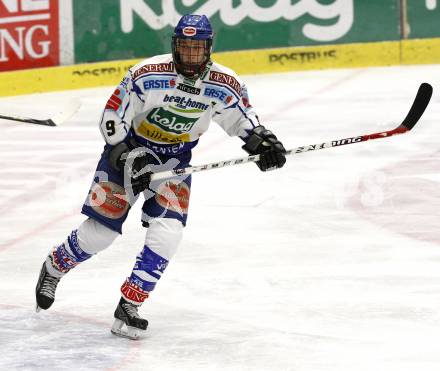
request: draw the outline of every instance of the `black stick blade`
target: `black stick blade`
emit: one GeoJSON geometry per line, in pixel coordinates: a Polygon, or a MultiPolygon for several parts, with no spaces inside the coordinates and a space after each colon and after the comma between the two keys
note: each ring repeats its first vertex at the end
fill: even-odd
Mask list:
{"type": "Polygon", "coordinates": [[[56,126],[55,122],[51,119],[42,120],[29,118],[16,117],[12,116],[0,115],[0,119],[2,119],[21,122],[48,126],[56,126]]]}
{"type": "Polygon", "coordinates": [[[408,114],[404,120],[403,119],[402,125],[406,127],[409,131],[413,128],[419,120],[423,114],[429,103],[433,92],[433,89],[431,85],[427,83],[422,83],[419,88],[416,96],[408,114]]]}

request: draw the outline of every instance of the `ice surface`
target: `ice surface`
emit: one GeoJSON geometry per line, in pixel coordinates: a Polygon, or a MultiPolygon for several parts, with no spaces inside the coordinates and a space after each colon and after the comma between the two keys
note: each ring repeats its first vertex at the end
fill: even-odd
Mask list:
{"type": "MultiPolygon", "coordinates": [[[[145,230],[140,225],[140,203],[134,206],[124,227],[124,233],[113,246],[78,267],[61,281],[54,306],[47,312],[34,313],[34,289],[42,261],[50,247],[61,242],[84,218],[80,213],[103,143],[97,125],[102,109],[114,87],[5,98],[0,99],[0,113],[48,118],[74,97],[82,100],[81,110],[62,127],[52,128],[2,121],[0,141],[0,370],[163,370],[426,371],[440,370],[440,164],[439,96],[440,66],[422,66],[361,69],[252,76],[244,77],[262,122],[274,131],[288,148],[395,128],[406,115],[420,82],[431,82],[435,93],[425,115],[411,133],[381,140],[292,156],[282,170],[261,174],[253,163],[194,175],[189,218],[182,245],[141,313],[151,322],[146,339],[135,343],[109,334],[121,284],[131,270],[136,255],[142,247],[145,230]]],[[[214,123],[194,152],[194,165],[242,156],[240,139],[227,137],[214,123]]]]}

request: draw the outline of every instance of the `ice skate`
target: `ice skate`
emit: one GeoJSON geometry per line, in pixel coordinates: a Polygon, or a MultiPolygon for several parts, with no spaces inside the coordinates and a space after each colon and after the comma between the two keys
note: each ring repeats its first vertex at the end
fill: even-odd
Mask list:
{"type": "Polygon", "coordinates": [[[49,274],[46,268],[46,262],[44,262],[42,266],[36,288],[36,310],[38,313],[41,309],[48,310],[53,303],[55,299],[55,292],[60,279],[49,274]]]}
{"type": "Polygon", "coordinates": [[[139,306],[133,304],[121,298],[119,303],[116,309],[114,314],[115,320],[112,327],[111,332],[116,335],[134,340],[139,339],[146,331],[148,324],[148,320],[144,319],[139,316],[138,311],[139,306]]]}

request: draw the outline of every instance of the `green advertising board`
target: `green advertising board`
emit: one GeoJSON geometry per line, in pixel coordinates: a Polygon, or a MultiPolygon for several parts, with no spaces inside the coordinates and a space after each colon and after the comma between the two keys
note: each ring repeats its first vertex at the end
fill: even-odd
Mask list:
{"type": "Polygon", "coordinates": [[[216,52],[225,51],[297,46],[302,46],[398,40],[400,36],[400,0],[220,0],[171,0],[167,1],[149,0],[75,0],[73,4],[74,16],[74,33],[75,63],[134,58],[141,58],[159,54],[169,53],[172,30],[182,14],[205,14],[210,18],[216,33],[214,48],[216,52]]]}
{"type": "MultiPolygon", "coordinates": [[[[0,95],[23,94],[111,85],[117,84],[128,69],[146,57],[169,52],[173,28],[183,13],[206,14],[210,19],[216,32],[213,59],[241,74],[273,73],[331,68],[361,68],[373,66],[440,64],[440,0],[95,0],[50,0],[50,6],[59,17],[51,16],[56,28],[60,30],[58,43],[60,67],[4,72],[0,81],[0,95]]],[[[5,30],[4,44],[16,47],[14,37],[5,30]]],[[[12,8],[13,2],[2,1],[12,8]]]]}
{"type": "Polygon", "coordinates": [[[408,38],[429,38],[440,37],[440,0],[407,0],[407,21],[409,25],[408,34],[408,38]]]}

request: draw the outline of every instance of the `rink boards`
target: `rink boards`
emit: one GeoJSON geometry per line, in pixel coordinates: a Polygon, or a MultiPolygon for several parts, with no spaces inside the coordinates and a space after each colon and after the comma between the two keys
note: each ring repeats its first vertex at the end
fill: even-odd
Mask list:
{"type": "MultiPolygon", "coordinates": [[[[213,60],[231,68],[240,74],[252,74],[297,71],[333,68],[355,68],[360,67],[423,64],[440,64],[440,38],[422,39],[351,44],[297,47],[226,52],[214,53],[213,60]]],[[[0,73],[0,96],[7,96],[42,92],[84,88],[111,85],[117,84],[131,66],[137,63],[139,59],[103,62],[17,71],[0,73]]]]}

